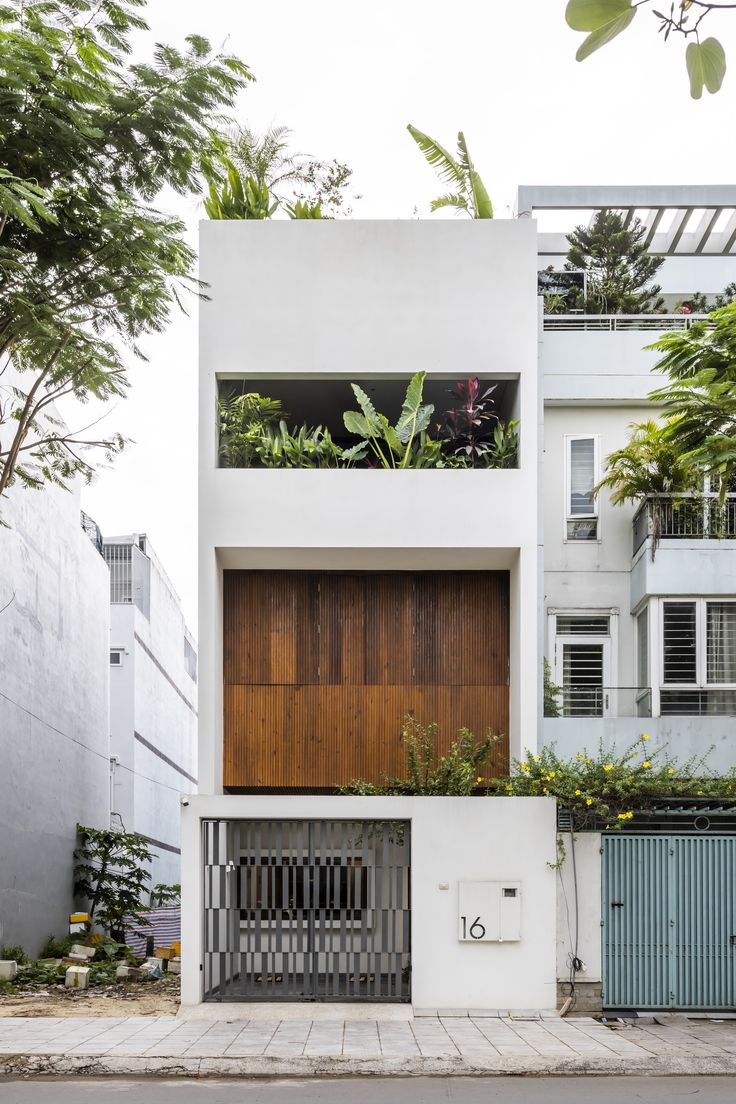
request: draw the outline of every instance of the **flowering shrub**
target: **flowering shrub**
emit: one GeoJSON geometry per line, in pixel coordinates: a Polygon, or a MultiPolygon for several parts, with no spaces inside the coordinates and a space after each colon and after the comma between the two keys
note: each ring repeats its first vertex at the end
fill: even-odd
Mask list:
{"type": "Polygon", "coordinates": [[[593,827],[620,828],[637,813],[646,812],[668,799],[687,798],[736,799],[736,768],[725,775],[711,775],[705,770],[706,756],[692,758],[682,763],[662,749],[649,753],[648,746],[649,736],[645,733],[621,754],[600,745],[596,755],[583,751],[570,760],[561,760],[554,746],[545,747],[537,754],[527,753],[525,758],[514,763],[514,772],[505,778],[488,780],[487,793],[497,796],[551,796],[572,813],[575,828],[593,827]]]}

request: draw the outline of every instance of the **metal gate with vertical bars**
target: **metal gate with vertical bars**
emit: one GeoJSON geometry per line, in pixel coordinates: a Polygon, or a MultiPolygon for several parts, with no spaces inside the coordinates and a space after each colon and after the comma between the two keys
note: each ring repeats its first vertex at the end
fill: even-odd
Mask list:
{"type": "Polygon", "coordinates": [[[204,999],[210,1001],[277,1000],[410,1001],[410,823],[401,821],[211,820],[203,822],[204,872],[204,999]]]}
{"type": "Polygon", "coordinates": [[[656,1009],[723,1010],[736,1005],[736,837],[732,836],[603,836],[603,1007],[610,1009],[656,1009]]]}

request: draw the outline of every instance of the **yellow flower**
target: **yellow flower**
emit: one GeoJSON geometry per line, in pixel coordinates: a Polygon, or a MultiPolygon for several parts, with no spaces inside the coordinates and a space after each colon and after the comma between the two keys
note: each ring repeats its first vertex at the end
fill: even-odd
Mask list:
{"type": "Polygon", "coordinates": [[[668,770],[668,774],[671,775],[672,775],[675,773],[673,768],[669,768],[668,770]]]}
{"type": "Polygon", "coordinates": [[[582,792],[580,789],[576,789],[575,791],[575,795],[578,796],[580,796],[582,792]]]}
{"type": "Polygon", "coordinates": [[[647,742],[650,738],[649,734],[645,733],[641,737],[643,742],[647,742]]]}
{"type": "Polygon", "coordinates": [[[605,764],[604,763],[603,770],[607,772],[613,769],[613,764],[609,763],[605,764]]]}
{"type": "Polygon", "coordinates": [[[582,762],[584,760],[584,756],[582,754],[578,754],[577,756],[577,760],[582,762]]]}
{"type": "Polygon", "coordinates": [[[590,758],[586,758],[585,761],[586,764],[590,764],[591,763],[591,759],[590,758]]]}
{"type": "Polygon", "coordinates": [[[618,814],[617,819],[624,820],[628,819],[627,813],[622,813],[618,814]]]}
{"type": "Polygon", "coordinates": [[[508,792],[512,792],[513,790],[513,786],[510,784],[509,783],[506,787],[506,791],[508,792]]]}
{"type": "Polygon", "coordinates": [[[484,779],[480,776],[478,776],[477,775],[476,780],[477,783],[481,783],[483,780],[484,779]]]}
{"type": "Polygon", "coordinates": [[[547,788],[543,788],[543,793],[546,795],[548,795],[549,792],[547,788]]]}
{"type": "Polygon", "coordinates": [[[547,778],[549,780],[553,779],[555,776],[556,772],[552,771],[548,773],[547,778]]]}
{"type": "Polygon", "coordinates": [[[537,755],[534,756],[534,761],[536,762],[540,762],[541,758],[541,756],[537,755]]]}
{"type": "Polygon", "coordinates": [[[650,768],[651,764],[648,760],[644,760],[643,765],[642,763],[643,768],[647,769],[650,768]]]}
{"type": "Polygon", "coordinates": [[[530,766],[526,763],[522,763],[521,765],[521,769],[527,772],[530,770],[530,766]]]}
{"type": "Polygon", "coordinates": [[[587,798],[586,801],[586,805],[590,806],[593,802],[593,799],[591,798],[587,798]]]}

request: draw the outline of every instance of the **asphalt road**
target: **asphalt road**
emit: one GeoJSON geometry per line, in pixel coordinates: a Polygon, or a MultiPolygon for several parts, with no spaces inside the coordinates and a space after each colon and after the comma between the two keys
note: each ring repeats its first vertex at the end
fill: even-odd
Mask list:
{"type": "Polygon", "coordinates": [[[559,1104],[620,1104],[623,1099],[629,1104],[691,1104],[732,1104],[736,1098],[736,1077],[600,1077],[561,1078],[503,1077],[368,1078],[316,1080],[171,1080],[85,1080],[37,1079],[26,1081],[0,1081],[0,1104],[400,1104],[559,1104]]]}

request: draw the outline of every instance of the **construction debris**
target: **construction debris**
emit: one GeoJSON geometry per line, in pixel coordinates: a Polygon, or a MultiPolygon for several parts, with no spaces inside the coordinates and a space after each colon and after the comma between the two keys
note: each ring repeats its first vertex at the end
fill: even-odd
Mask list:
{"type": "Polygon", "coordinates": [[[90,967],[82,966],[71,966],[66,970],[65,979],[65,987],[72,989],[87,989],[89,984],[90,967]]]}
{"type": "Polygon", "coordinates": [[[0,981],[11,981],[16,977],[17,971],[17,962],[14,960],[0,960],[0,981]]]}

